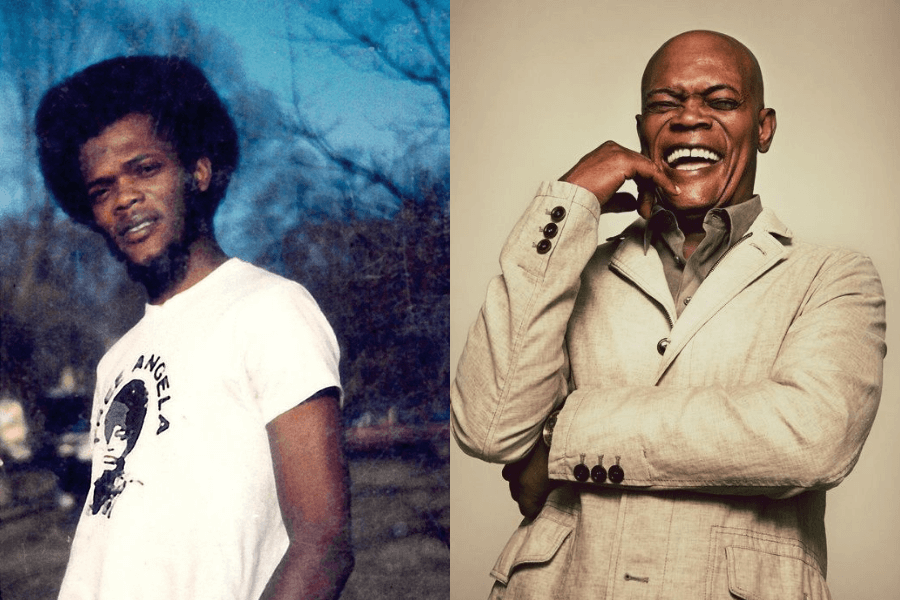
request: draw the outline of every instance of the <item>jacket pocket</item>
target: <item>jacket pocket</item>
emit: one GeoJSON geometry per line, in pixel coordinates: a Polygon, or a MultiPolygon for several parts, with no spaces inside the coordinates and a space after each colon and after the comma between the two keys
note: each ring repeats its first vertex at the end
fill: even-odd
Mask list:
{"type": "MultiPolygon", "coordinates": [[[[491,571],[491,576],[504,585],[508,584],[511,576],[516,568],[528,565],[548,565],[560,551],[560,549],[571,534],[575,524],[575,515],[548,502],[536,519],[529,523],[521,525],[511,537],[491,571]]],[[[558,579],[553,573],[547,572],[541,578],[547,581],[558,579]]],[[[553,571],[565,570],[565,565],[554,565],[553,571]]]]}
{"type": "Polygon", "coordinates": [[[830,600],[830,595],[817,562],[798,541],[768,534],[716,527],[714,531],[714,550],[710,558],[710,586],[707,597],[711,600],[736,597],[745,600],[830,600]]]}
{"type": "Polygon", "coordinates": [[[782,556],[735,546],[726,547],[729,592],[744,600],[784,600],[794,598],[798,600],[823,600],[830,597],[823,580],[816,569],[803,560],[788,556],[782,556]]]}

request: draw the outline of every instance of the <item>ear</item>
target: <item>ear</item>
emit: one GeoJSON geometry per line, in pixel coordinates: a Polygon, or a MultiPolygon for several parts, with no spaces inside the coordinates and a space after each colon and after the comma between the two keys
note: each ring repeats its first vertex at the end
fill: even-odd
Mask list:
{"type": "Polygon", "coordinates": [[[764,153],[768,151],[772,142],[776,128],[776,114],[774,109],[768,108],[762,108],[759,113],[759,126],[758,149],[760,153],[764,153]]]}
{"type": "Polygon", "coordinates": [[[192,175],[195,181],[196,189],[204,193],[209,187],[212,176],[212,170],[211,161],[206,157],[200,157],[197,161],[192,175]]]}
{"type": "Polygon", "coordinates": [[[635,115],[637,134],[639,139],[640,145],[640,150],[641,154],[649,158],[649,151],[647,142],[642,130],[643,126],[643,115],[639,113],[640,114],[635,115]]]}

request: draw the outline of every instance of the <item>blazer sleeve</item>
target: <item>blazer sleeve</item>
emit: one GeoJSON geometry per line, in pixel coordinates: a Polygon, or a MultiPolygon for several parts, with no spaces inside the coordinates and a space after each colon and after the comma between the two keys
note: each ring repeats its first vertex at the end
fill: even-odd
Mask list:
{"type": "Polygon", "coordinates": [[[562,182],[547,182],[541,185],[535,197],[507,240],[500,257],[502,274],[490,281],[485,302],[469,334],[451,388],[451,427],[460,446],[466,453],[492,462],[512,462],[524,456],[539,438],[545,418],[568,396],[568,362],[565,349],[565,333],[579,288],[581,272],[596,249],[600,207],[594,195],[580,187],[562,182]]]}
{"type": "Polygon", "coordinates": [[[791,496],[809,489],[827,489],[840,483],[855,465],[872,424],[880,400],[885,352],[885,299],[880,279],[871,261],[858,253],[833,253],[821,265],[779,349],[768,378],[741,386],[674,387],[666,386],[585,388],[572,391],[557,422],[549,464],[550,478],[575,481],[574,467],[583,461],[590,467],[602,455],[607,469],[616,462],[625,473],[622,482],[602,484],[659,489],[688,489],[721,494],[760,494],[778,498],[791,496]]]}

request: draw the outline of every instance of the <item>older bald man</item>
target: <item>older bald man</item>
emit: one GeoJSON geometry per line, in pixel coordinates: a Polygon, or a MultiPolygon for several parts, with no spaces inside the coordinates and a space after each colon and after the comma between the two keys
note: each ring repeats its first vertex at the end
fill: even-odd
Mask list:
{"type": "Polygon", "coordinates": [[[584,157],[560,181],[544,183],[503,247],[501,267],[467,341],[451,392],[453,432],[464,451],[485,460],[506,463],[503,473],[525,518],[493,568],[493,598],[664,598],[678,599],[826,598],[825,490],[839,484],[854,466],[873,421],[880,396],[885,341],[884,295],[877,273],[867,256],[800,243],[754,193],[757,155],[770,149],[776,127],[775,111],[765,107],[762,73],[753,54],[737,40],[715,32],[691,31],[668,40],[650,59],[641,81],[642,105],[637,121],[640,153],[608,141],[584,157]],[[600,213],[636,210],[640,217],[620,235],[597,247],[600,213]],[[627,179],[637,182],[638,198],[617,191],[627,179]]]}

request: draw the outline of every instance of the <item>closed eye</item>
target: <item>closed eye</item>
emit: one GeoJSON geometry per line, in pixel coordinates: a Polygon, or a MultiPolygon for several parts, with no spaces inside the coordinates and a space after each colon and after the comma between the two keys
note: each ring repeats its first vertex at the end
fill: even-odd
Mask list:
{"type": "Polygon", "coordinates": [[[678,107],[678,103],[671,101],[655,101],[647,103],[646,107],[646,111],[655,113],[662,112],[675,109],[678,107]]]}
{"type": "Polygon", "coordinates": [[[707,104],[712,108],[718,110],[723,110],[728,111],[737,109],[742,104],[737,100],[726,98],[720,98],[716,99],[707,100],[707,104]]]}

